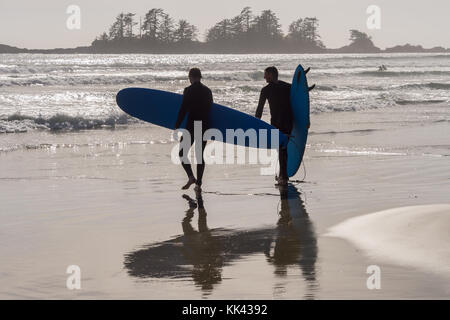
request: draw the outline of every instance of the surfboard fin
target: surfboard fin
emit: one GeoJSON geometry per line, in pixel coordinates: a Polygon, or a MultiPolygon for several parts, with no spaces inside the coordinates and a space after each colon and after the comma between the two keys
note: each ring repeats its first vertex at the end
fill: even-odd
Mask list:
{"type": "Polygon", "coordinates": [[[314,89],[316,85],[314,84],[308,88],[308,91],[310,91],[314,89]]]}
{"type": "Polygon", "coordinates": [[[311,68],[309,66],[305,71],[304,69],[305,74],[307,74],[309,72],[311,68]]]}

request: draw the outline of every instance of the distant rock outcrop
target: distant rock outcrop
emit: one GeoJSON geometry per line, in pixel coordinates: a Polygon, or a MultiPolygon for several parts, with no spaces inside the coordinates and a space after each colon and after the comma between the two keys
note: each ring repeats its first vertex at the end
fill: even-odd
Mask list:
{"type": "Polygon", "coordinates": [[[406,44],[404,45],[399,45],[385,49],[385,52],[392,53],[410,53],[431,52],[437,52],[435,53],[442,52],[450,52],[450,50],[439,46],[428,49],[424,48],[420,45],[416,45],[406,44]]]}
{"type": "Polygon", "coordinates": [[[0,44],[0,53],[18,53],[25,52],[28,50],[26,49],[21,49],[16,47],[0,44]]]}
{"type": "Polygon", "coordinates": [[[332,52],[337,53],[378,53],[382,51],[380,48],[376,47],[371,39],[367,34],[354,29],[350,30],[350,41],[351,41],[350,45],[345,46],[338,49],[333,49],[332,52]]]}

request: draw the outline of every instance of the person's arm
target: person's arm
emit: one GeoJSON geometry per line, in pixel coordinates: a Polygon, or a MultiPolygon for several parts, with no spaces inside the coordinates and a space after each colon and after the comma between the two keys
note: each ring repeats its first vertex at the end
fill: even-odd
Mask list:
{"type": "Polygon", "coordinates": [[[186,88],[183,93],[183,96],[181,105],[176,122],[174,130],[178,129],[185,117],[188,110],[187,111],[186,93],[186,88]]]}
{"type": "Polygon", "coordinates": [[[256,118],[261,119],[263,111],[264,106],[267,98],[264,88],[261,91],[259,99],[259,101],[257,109],[255,115],[256,118]]]}
{"type": "Polygon", "coordinates": [[[213,91],[209,90],[210,99],[211,105],[214,103],[213,98],[212,92],[213,91]]]}

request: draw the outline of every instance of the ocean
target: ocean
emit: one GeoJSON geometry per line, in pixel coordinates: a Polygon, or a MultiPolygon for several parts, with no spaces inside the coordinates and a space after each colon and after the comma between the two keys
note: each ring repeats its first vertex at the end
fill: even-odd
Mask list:
{"type": "Polygon", "coordinates": [[[308,82],[318,84],[312,95],[311,113],[367,110],[373,108],[386,108],[386,113],[400,105],[437,104],[448,104],[450,100],[450,54],[374,54],[340,55],[336,54],[286,55],[82,55],[2,54],[0,61],[0,132],[25,131],[36,128],[32,121],[8,123],[7,118],[16,114],[33,119],[40,117],[47,119],[58,114],[92,120],[104,121],[122,115],[115,103],[115,95],[119,89],[131,86],[146,87],[180,92],[188,85],[187,72],[191,67],[197,66],[203,71],[204,81],[213,91],[215,101],[251,114],[255,112],[259,92],[264,84],[263,71],[265,67],[273,65],[278,68],[282,80],[291,81],[293,71],[299,63],[312,69],[308,82]],[[378,71],[379,65],[386,65],[387,71],[378,71]]]}

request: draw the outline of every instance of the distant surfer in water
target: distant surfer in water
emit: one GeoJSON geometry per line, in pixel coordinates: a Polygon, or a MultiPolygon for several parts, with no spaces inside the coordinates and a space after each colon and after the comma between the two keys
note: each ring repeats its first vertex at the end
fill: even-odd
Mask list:
{"type": "MultiPolygon", "coordinates": [[[[277,68],[272,66],[265,69],[264,78],[268,84],[261,91],[258,105],[255,116],[260,119],[261,118],[266,100],[268,100],[270,109],[271,119],[271,124],[289,137],[292,130],[293,124],[293,115],[290,100],[290,94],[291,84],[278,80],[278,72],[277,68]]],[[[280,147],[279,154],[280,172],[277,185],[282,186],[286,186],[288,181],[287,168],[287,147],[280,147]]]]}
{"type": "MultiPolygon", "coordinates": [[[[203,152],[206,145],[206,141],[203,141],[203,134],[209,127],[209,116],[213,100],[212,91],[200,82],[202,77],[200,69],[196,68],[192,68],[189,72],[189,78],[191,85],[184,89],[183,97],[181,107],[176,121],[175,130],[179,128],[187,113],[187,121],[185,129],[190,133],[190,147],[194,142],[194,121],[202,121],[202,136],[200,141],[196,141],[196,146],[201,145],[201,156],[196,152],[197,166],[197,178],[194,177],[191,165],[188,158],[187,154],[189,150],[184,150],[182,147],[182,142],[185,137],[184,134],[181,138],[180,143],[180,150],[179,155],[184,169],[188,177],[188,182],[181,188],[184,190],[189,188],[194,183],[196,184],[195,191],[201,191],[202,179],[205,167],[203,152]]],[[[196,147],[196,151],[199,149],[196,147]]]]}

